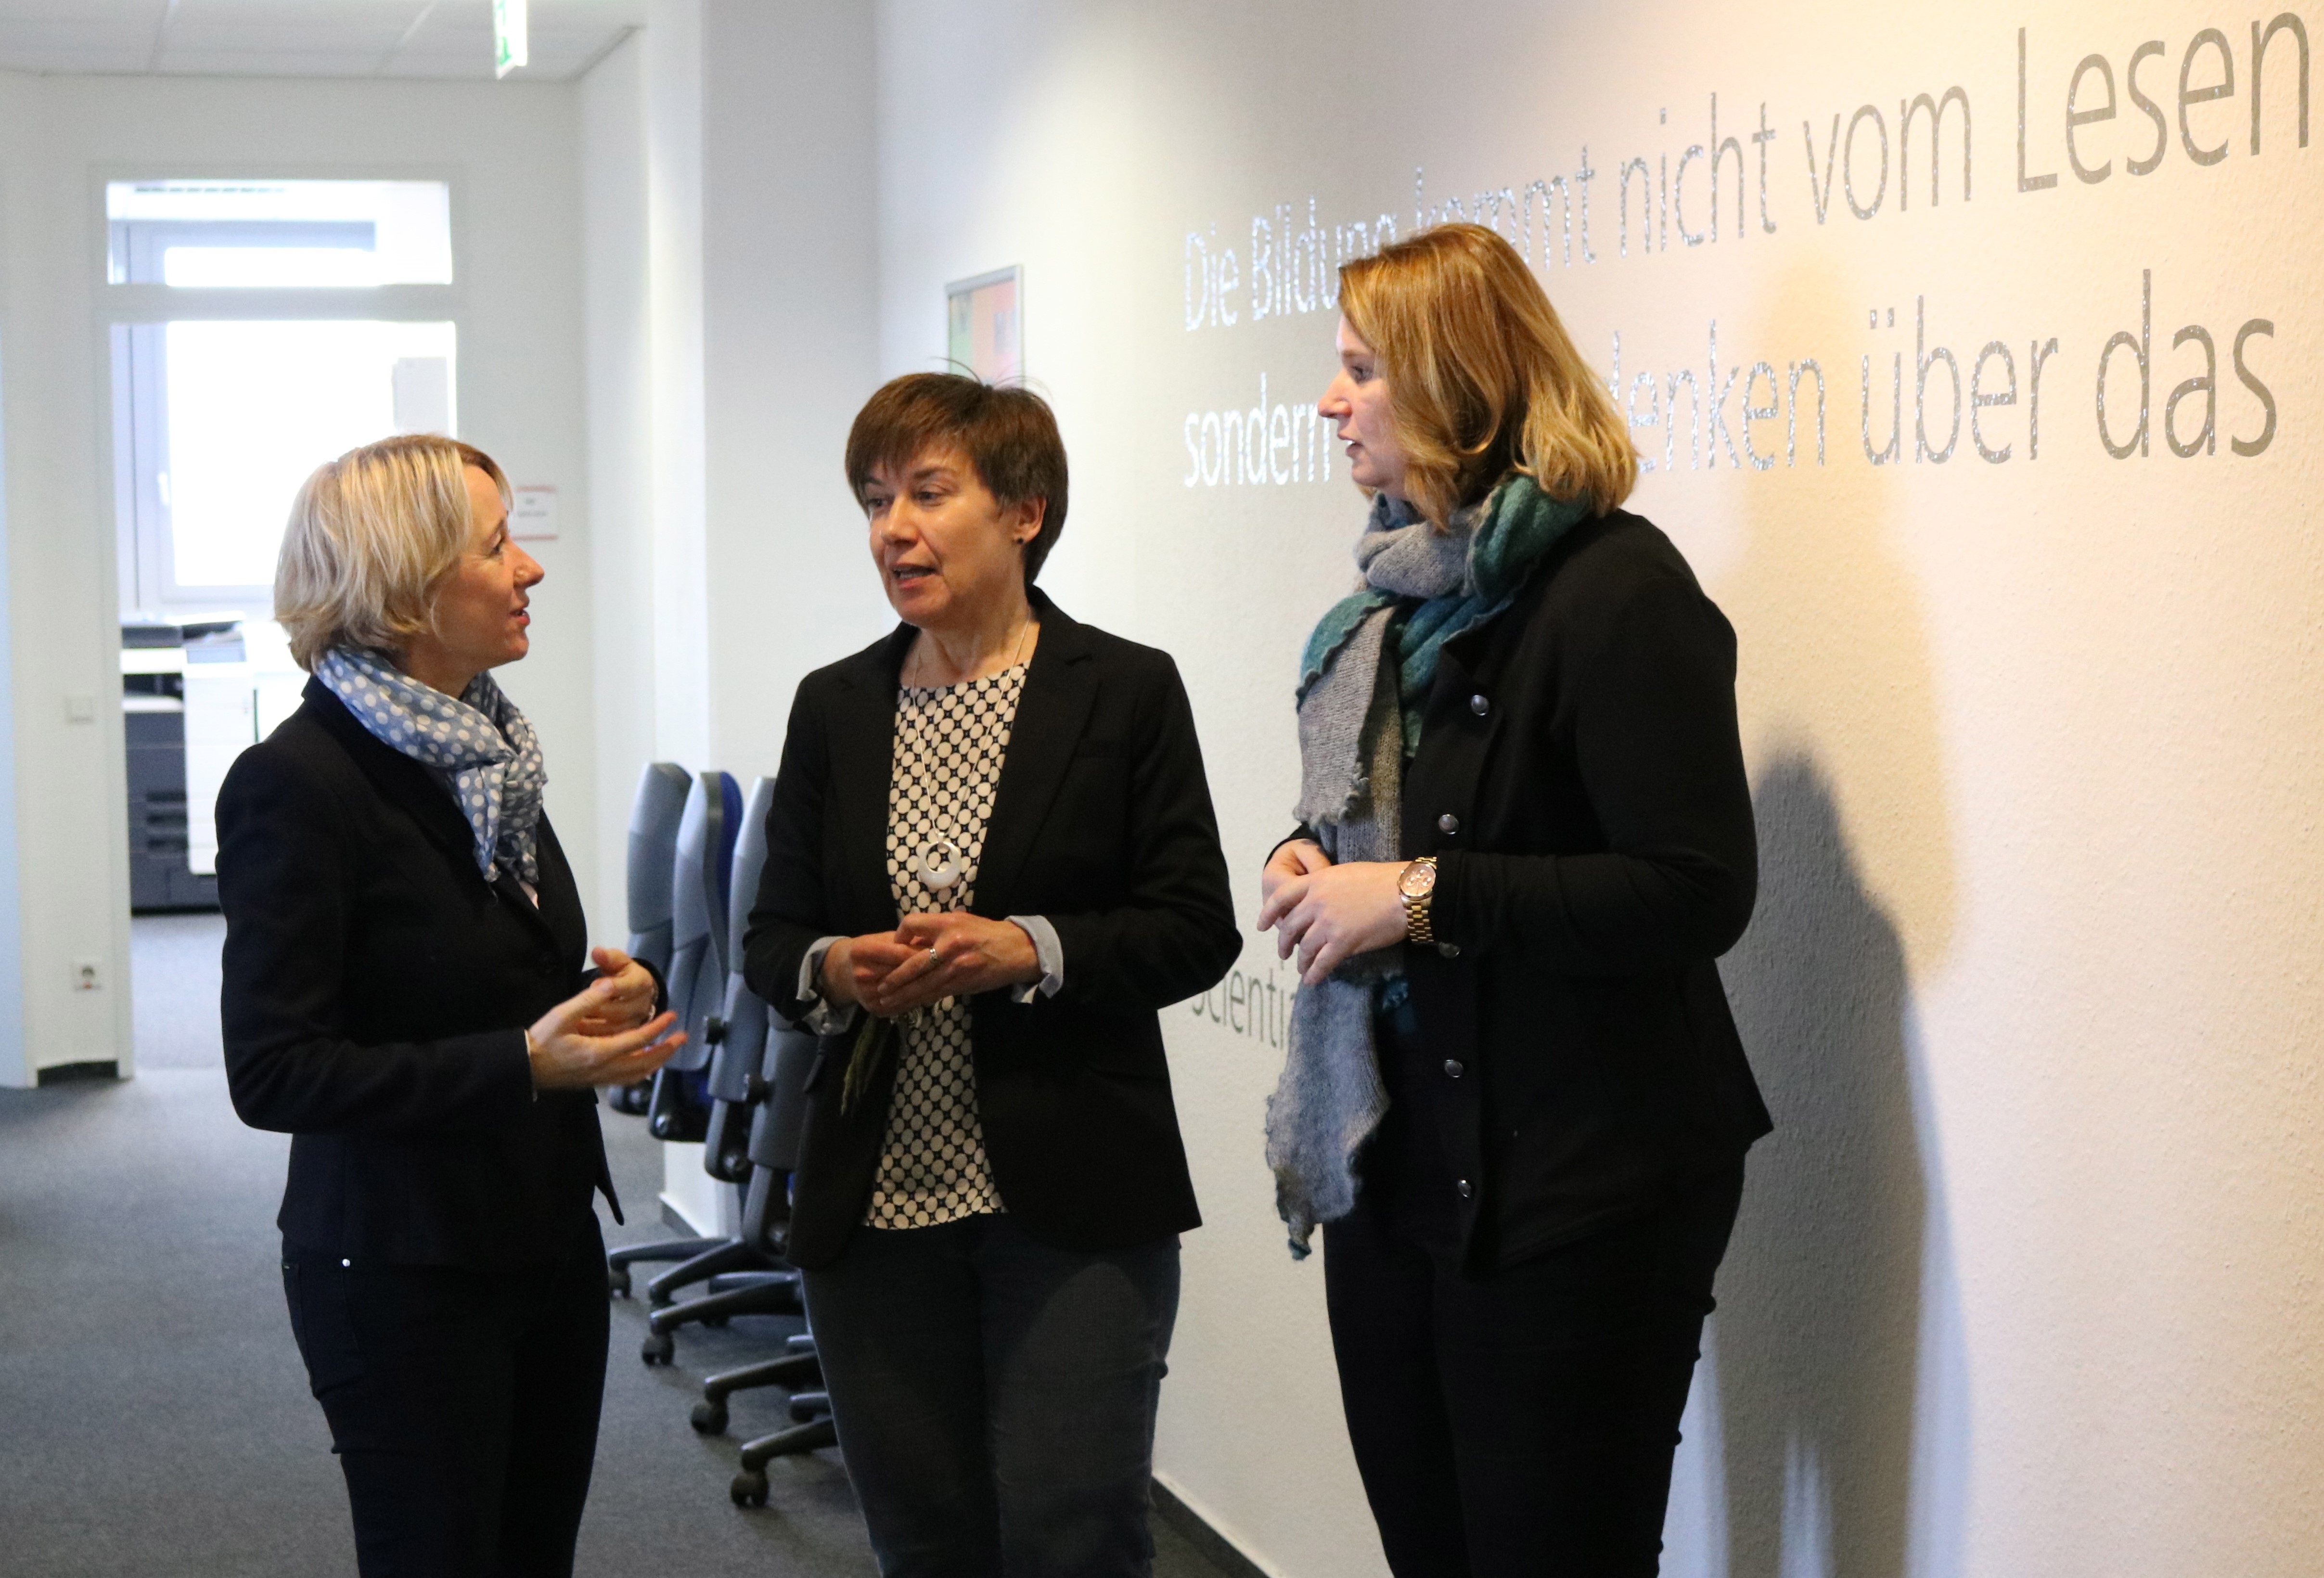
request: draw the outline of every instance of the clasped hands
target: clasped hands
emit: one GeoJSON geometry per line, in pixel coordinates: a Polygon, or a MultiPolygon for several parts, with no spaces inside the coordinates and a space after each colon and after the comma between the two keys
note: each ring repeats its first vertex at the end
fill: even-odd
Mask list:
{"type": "Polygon", "coordinates": [[[657,991],[651,973],[620,949],[601,946],[591,951],[600,976],[583,991],[549,1010],[526,1032],[533,1080],[536,1090],[631,1084],[649,1076],[687,1043],[684,1032],[660,1039],[675,1022],[675,1013],[652,1014],[657,991]]]}
{"type": "Polygon", "coordinates": [[[1397,883],[1404,862],[1355,862],[1335,864],[1313,840],[1295,839],[1277,847],[1261,873],[1262,900],[1257,929],[1276,929],[1279,958],[1289,958],[1296,948],[1303,984],[1318,985],[1348,957],[1389,946],[1406,936],[1406,918],[1397,883]]]}
{"type": "Polygon", "coordinates": [[[1040,979],[1038,954],[1028,933],[1012,923],[955,910],[904,916],[895,931],[838,939],[825,953],[820,978],[823,997],[833,1005],[860,1004],[878,1018],[890,1018],[953,997],[964,997],[1040,979]]]}

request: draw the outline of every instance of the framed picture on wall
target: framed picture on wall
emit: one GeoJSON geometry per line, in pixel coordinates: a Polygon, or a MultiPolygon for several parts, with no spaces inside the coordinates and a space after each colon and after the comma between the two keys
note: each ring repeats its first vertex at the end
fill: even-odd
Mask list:
{"type": "Polygon", "coordinates": [[[1021,266],[1012,266],[946,284],[949,361],[989,383],[1001,384],[1023,377],[1021,266]]]}

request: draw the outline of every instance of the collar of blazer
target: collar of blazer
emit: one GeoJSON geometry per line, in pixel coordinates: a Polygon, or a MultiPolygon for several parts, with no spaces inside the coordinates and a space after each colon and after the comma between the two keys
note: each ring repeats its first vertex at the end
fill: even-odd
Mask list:
{"type": "MultiPolygon", "coordinates": [[[[1019,702],[980,861],[973,912],[990,918],[1021,911],[1027,900],[1019,891],[1025,866],[1088,723],[1099,686],[1092,634],[1035,587],[1029,595],[1041,628],[1019,702]]],[[[917,628],[901,623],[890,636],[842,664],[837,678],[851,695],[831,725],[833,828],[857,902],[867,915],[893,909],[885,869],[887,788],[892,777],[896,690],[917,628]]]]}
{"type": "MultiPolygon", "coordinates": [[[[482,874],[475,863],[475,833],[443,784],[420,763],[378,740],[320,680],[310,678],[301,694],[304,702],[326,732],[344,749],[353,765],[379,797],[401,809],[461,868],[482,882],[482,874]]],[[[516,909],[546,927],[535,903],[526,899],[513,877],[503,872],[493,886],[514,901],[516,909]]],[[[548,837],[548,822],[543,816],[540,837],[548,837]]]]}

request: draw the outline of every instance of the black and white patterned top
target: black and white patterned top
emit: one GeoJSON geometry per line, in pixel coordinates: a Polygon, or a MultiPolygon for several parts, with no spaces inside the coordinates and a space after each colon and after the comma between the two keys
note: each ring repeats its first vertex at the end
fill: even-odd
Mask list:
{"type": "MultiPolygon", "coordinates": [[[[1027,669],[1022,663],[1000,674],[945,687],[899,687],[887,845],[887,870],[899,914],[954,911],[972,903],[985,833],[1027,669]],[[922,880],[925,854],[955,866],[959,880],[938,889],[922,880]]],[[[977,1105],[967,1003],[949,997],[903,1020],[903,1047],[866,1223],[874,1228],[905,1229],[929,1226],[1006,1210],[991,1174],[977,1105]]]]}

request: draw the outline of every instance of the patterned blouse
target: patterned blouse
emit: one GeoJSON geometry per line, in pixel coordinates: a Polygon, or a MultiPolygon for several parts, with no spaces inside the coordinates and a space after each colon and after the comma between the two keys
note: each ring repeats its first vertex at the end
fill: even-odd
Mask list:
{"type": "MultiPolygon", "coordinates": [[[[887,867],[899,914],[964,910],[973,900],[984,836],[1027,669],[1021,663],[1000,674],[945,687],[899,687],[890,803],[887,867]],[[939,889],[923,878],[929,866],[952,867],[957,879],[939,889]]],[[[873,1228],[917,1229],[1005,1210],[989,1167],[976,1098],[967,1003],[949,997],[903,1020],[903,1047],[866,1223],[873,1228]]]]}

